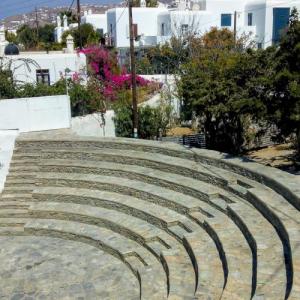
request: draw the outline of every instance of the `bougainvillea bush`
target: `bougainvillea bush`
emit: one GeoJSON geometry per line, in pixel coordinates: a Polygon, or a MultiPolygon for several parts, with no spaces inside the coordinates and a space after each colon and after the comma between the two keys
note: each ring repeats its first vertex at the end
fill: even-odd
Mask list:
{"type": "MultiPolygon", "coordinates": [[[[118,64],[118,58],[116,52],[107,49],[103,47],[91,46],[91,47],[81,50],[87,57],[88,63],[88,72],[90,76],[96,78],[101,84],[102,88],[99,92],[104,96],[105,100],[110,101],[116,101],[120,96],[120,94],[129,94],[125,92],[131,89],[132,81],[131,74],[129,74],[125,68],[120,68],[118,64]]],[[[136,76],[137,88],[141,91],[141,95],[143,95],[143,99],[139,100],[145,100],[145,94],[151,94],[159,89],[159,83],[150,81],[145,79],[140,76],[136,76]]]]}

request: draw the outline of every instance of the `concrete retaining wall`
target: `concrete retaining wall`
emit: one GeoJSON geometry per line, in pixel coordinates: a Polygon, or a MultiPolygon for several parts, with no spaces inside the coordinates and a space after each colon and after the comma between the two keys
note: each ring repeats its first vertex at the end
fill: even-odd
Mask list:
{"type": "Polygon", "coordinates": [[[20,133],[25,132],[47,130],[65,128],[69,128],[71,124],[70,101],[69,96],[63,95],[56,96],[51,96],[27,98],[0,100],[0,130],[6,130],[17,129],[20,133]]]}
{"type": "Polygon", "coordinates": [[[78,135],[83,136],[106,137],[115,137],[115,127],[113,119],[114,115],[114,111],[110,110],[105,113],[104,119],[106,120],[104,125],[100,113],[95,113],[80,117],[76,117],[72,118],[72,132],[78,135]]]}

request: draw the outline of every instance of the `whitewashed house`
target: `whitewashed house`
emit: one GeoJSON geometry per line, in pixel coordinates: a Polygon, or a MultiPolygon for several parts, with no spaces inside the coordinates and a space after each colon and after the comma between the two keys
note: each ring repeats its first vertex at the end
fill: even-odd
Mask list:
{"type": "Polygon", "coordinates": [[[82,16],[81,21],[82,24],[86,24],[87,23],[93,25],[95,31],[96,30],[101,36],[105,36],[103,35],[107,34],[107,15],[106,13],[102,14],[94,14],[93,15],[92,10],[89,10],[84,12],[84,16],[82,16]]]}
{"type": "MultiPolygon", "coordinates": [[[[149,47],[163,43],[175,35],[181,35],[187,33],[193,33],[201,35],[208,31],[213,27],[234,29],[234,17],[236,13],[236,28],[238,36],[246,34],[257,43],[257,47],[266,48],[279,40],[282,30],[286,27],[290,13],[293,7],[300,9],[300,0],[290,0],[288,1],[276,0],[177,0],[171,6],[167,7],[148,8],[144,7],[137,8],[133,8],[133,20],[135,33],[137,38],[135,44],[136,47],[149,47]]],[[[129,48],[129,32],[128,9],[124,8],[114,8],[107,11],[107,31],[113,45],[122,52],[129,48]]]]}
{"type": "Polygon", "coordinates": [[[63,77],[70,77],[77,73],[84,79],[86,75],[86,71],[87,63],[85,54],[81,53],[77,53],[74,49],[74,43],[71,34],[67,38],[67,47],[62,51],[52,51],[48,52],[43,51],[29,52],[20,52],[17,46],[13,44],[9,44],[5,41],[4,30],[3,28],[0,32],[0,50],[2,49],[2,45],[5,45],[3,52],[0,55],[1,60],[6,66],[11,61],[11,68],[15,80],[20,83],[33,83],[31,84],[41,83],[51,85],[55,83],[63,77]]]}
{"type": "Polygon", "coordinates": [[[62,40],[63,33],[74,28],[77,28],[79,24],[75,23],[68,24],[68,20],[66,15],[63,16],[63,24],[61,18],[58,14],[57,19],[57,25],[54,32],[55,41],[61,44],[62,40]]]}

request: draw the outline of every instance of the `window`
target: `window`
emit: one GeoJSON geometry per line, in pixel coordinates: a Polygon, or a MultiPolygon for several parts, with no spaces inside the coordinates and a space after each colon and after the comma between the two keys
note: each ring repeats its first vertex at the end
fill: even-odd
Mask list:
{"type": "Polygon", "coordinates": [[[38,84],[41,84],[50,85],[50,76],[49,69],[38,69],[40,70],[36,70],[36,80],[38,84]]]}
{"type": "Polygon", "coordinates": [[[257,47],[258,49],[262,49],[262,43],[260,41],[258,44],[257,42],[257,47]]]}
{"type": "Polygon", "coordinates": [[[253,13],[248,13],[248,26],[253,26],[253,13]]]}
{"type": "Polygon", "coordinates": [[[161,25],[161,36],[165,36],[165,25],[163,22],[161,25]]]}
{"type": "Polygon", "coordinates": [[[288,26],[290,14],[290,8],[273,8],[273,44],[277,44],[279,42],[282,35],[288,26]]]}
{"type": "Polygon", "coordinates": [[[182,35],[186,35],[188,32],[188,24],[182,24],[181,27],[181,33],[182,35]]]}
{"type": "Polygon", "coordinates": [[[221,26],[224,27],[231,26],[231,14],[221,14],[221,26]]]}

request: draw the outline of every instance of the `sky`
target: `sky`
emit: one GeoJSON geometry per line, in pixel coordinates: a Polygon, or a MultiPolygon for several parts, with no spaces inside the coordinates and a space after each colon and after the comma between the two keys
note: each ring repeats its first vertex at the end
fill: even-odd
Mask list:
{"type": "MultiPolygon", "coordinates": [[[[36,6],[38,7],[42,7],[48,6],[52,7],[61,6],[70,6],[72,2],[72,0],[0,0],[0,20],[8,16],[16,15],[18,14],[32,11],[36,6]]],[[[82,5],[86,3],[91,4],[97,4],[116,3],[121,1],[119,0],[81,0],[82,5]]],[[[74,6],[76,5],[76,1],[74,1],[74,6]]]]}

